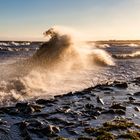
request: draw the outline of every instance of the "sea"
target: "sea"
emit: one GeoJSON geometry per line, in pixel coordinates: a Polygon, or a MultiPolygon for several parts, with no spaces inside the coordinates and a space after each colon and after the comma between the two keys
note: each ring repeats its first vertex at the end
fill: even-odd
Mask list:
{"type": "Polygon", "coordinates": [[[55,40],[51,40],[52,44],[41,42],[19,41],[0,41],[0,100],[1,98],[0,104],[1,106],[6,105],[10,105],[18,101],[28,101],[40,98],[51,98],[56,95],[77,91],[95,85],[113,81],[130,81],[136,77],[140,77],[140,44],[129,41],[128,43],[120,42],[118,44],[117,40],[115,43],[110,42],[102,43],[91,42],[86,46],[81,47],[80,51],[76,48],[76,53],[71,50],[66,51],[64,48],[62,49],[57,48],[57,46],[72,46],[68,43],[53,43],[56,42],[62,42],[66,39],[63,35],[63,39],[55,40]],[[31,63],[27,61],[27,60],[33,61],[31,63]],[[84,67],[80,65],[84,63],[84,67]],[[22,71],[26,71],[24,75],[22,71]],[[86,58],[88,54],[90,57],[86,58]],[[92,64],[91,61],[95,61],[92,64]],[[78,65],[78,68],[74,67],[78,65]],[[44,49],[48,47],[47,44],[49,49],[44,49]],[[89,49],[87,46],[90,46],[89,49]]]}

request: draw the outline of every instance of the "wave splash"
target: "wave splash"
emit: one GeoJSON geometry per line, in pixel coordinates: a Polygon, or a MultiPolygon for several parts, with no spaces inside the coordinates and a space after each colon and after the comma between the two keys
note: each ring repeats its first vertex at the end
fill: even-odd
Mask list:
{"type": "MultiPolygon", "coordinates": [[[[93,78],[91,78],[89,72],[96,70],[101,68],[98,66],[110,66],[115,65],[111,56],[105,51],[89,45],[81,36],[78,36],[74,31],[74,33],[69,30],[65,29],[65,30],[57,28],[51,28],[45,32],[44,35],[47,36],[48,40],[47,42],[42,44],[41,46],[32,57],[25,61],[20,64],[22,62],[19,62],[13,66],[10,65],[10,67],[13,67],[10,73],[6,73],[3,77],[7,75],[8,78],[4,78],[4,79],[0,84],[0,96],[2,100],[1,103],[2,104],[6,102],[12,102],[16,101],[23,100],[40,97],[47,97],[52,96],[56,94],[60,94],[74,90],[78,90],[87,87],[88,84],[91,84],[91,81],[88,80],[93,78]],[[87,84],[82,85],[83,81],[87,84]]],[[[9,66],[5,67],[8,69],[9,66]]]]}
{"type": "Polygon", "coordinates": [[[78,40],[75,36],[75,32],[74,34],[68,34],[58,31],[60,30],[56,28],[52,28],[50,29],[44,33],[46,35],[44,36],[50,37],[49,41],[43,44],[35,54],[32,60],[34,61],[33,63],[40,65],[44,67],[45,66],[50,68],[54,66],[56,69],[56,66],[60,65],[64,67],[72,68],[80,65],[82,67],[89,65],[94,65],[98,64],[103,65],[114,65],[114,63],[110,55],[105,51],[101,49],[91,46],[85,42],[84,42],[78,38],[78,40]]]}

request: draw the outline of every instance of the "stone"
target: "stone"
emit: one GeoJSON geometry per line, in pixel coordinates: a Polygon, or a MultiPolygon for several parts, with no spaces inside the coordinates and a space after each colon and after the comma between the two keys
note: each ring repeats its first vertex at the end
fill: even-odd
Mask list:
{"type": "Polygon", "coordinates": [[[127,110],[125,109],[127,108],[119,103],[115,103],[117,104],[113,104],[110,108],[114,109],[118,109],[127,110]]]}
{"type": "Polygon", "coordinates": [[[97,99],[97,102],[102,104],[103,106],[104,104],[103,98],[102,100],[99,96],[95,99],[97,99]]]}

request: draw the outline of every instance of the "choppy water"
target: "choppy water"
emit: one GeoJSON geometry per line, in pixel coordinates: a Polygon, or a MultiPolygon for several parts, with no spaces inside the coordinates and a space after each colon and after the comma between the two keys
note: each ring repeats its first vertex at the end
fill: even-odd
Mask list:
{"type": "Polygon", "coordinates": [[[28,89],[25,89],[24,85],[19,76],[20,75],[17,74],[21,72],[16,69],[14,70],[17,77],[13,76],[6,84],[7,81],[3,80],[5,76],[11,77],[8,75],[9,71],[13,71],[13,68],[10,68],[12,64],[17,63],[23,62],[21,61],[32,57],[39,48],[42,43],[28,42],[0,42],[0,75],[1,79],[0,90],[1,104],[5,104],[6,101],[8,105],[10,101],[23,100],[29,99],[26,97],[28,96],[31,98],[37,98],[41,96],[49,97],[53,95],[60,94],[71,91],[80,90],[84,88],[109,81],[120,80],[130,80],[136,77],[140,76],[140,46],[138,45],[126,44],[128,45],[114,45],[106,44],[101,46],[103,51],[104,50],[106,51],[114,58],[115,66],[99,66],[89,67],[79,70],[74,71],[76,72],[70,71],[66,73],[61,71],[60,75],[58,74],[50,74],[50,76],[45,77],[37,73],[31,74],[30,80],[26,77],[29,84],[28,89]],[[34,90],[30,90],[30,86],[32,86],[34,90]],[[25,91],[28,95],[23,96],[25,91]],[[36,74],[38,79],[34,79],[36,74]],[[61,75],[66,78],[61,79],[61,75]],[[14,77],[14,80],[12,79],[14,77]],[[19,90],[22,89],[22,93],[21,90],[19,90]]]}

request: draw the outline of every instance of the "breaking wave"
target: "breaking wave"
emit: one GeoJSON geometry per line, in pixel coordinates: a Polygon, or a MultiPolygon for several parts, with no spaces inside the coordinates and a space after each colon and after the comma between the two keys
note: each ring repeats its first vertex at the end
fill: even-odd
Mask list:
{"type": "Polygon", "coordinates": [[[75,35],[71,35],[61,32],[58,29],[52,28],[50,29],[44,33],[46,36],[50,36],[50,40],[42,45],[39,49],[34,55],[32,60],[35,65],[40,65],[44,67],[50,67],[48,68],[54,67],[58,66],[57,69],[61,64],[61,66],[70,68],[70,69],[74,67],[79,66],[83,67],[88,65],[89,66],[98,64],[103,65],[114,65],[114,63],[110,55],[105,51],[89,45],[84,42],[77,40],[76,41],[75,35]]]}
{"type": "Polygon", "coordinates": [[[140,58],[140,51],[135,51],[137,52],[134,52],[130,54],[121,54],[113,55],[114,58],[119,59],[131,59],[140,58]]]}
{"type": "MultiPolygon", "coordinates": [[[[6,104],[16,101],[20,100],[24,100],[39,97],[45,97],[52,96],[56,94],[62,94],[62,93],[81,89],[87,87],[88,84],[92,82],[88,80],[91,78],[90,71],[96,75],[96,72],[100,70],[101,66],[111,66],[115,65],[111,56],[107,52],[103,50],[90,45],[86,43],[86,40],[81,39],[81,36],[78,36],[74,31],[74,33],[69,30],[60,28],[52,28],[47,31],[43,34],[49,39],[45,44],[44,42],[32,57],[24,61],[17,62],[16,64],[5,66],[5,71],[1,77],[0,90],[1,104],[6,104]],[[81,83],[85,80],[83,79],[87,79],[86,85],[81,83]]],[[[1,67],[0,72],[4,71],[1,67]]]]}
{"type": "Polygon", "coordinates": [[[127,45],[130,47],[140,47],[140,45],[138,44],[131,43],[127,45]]]}

